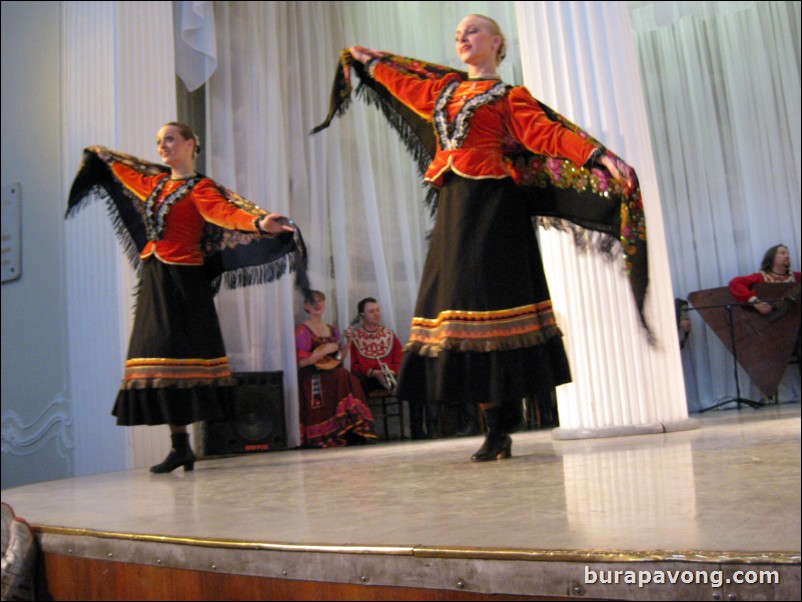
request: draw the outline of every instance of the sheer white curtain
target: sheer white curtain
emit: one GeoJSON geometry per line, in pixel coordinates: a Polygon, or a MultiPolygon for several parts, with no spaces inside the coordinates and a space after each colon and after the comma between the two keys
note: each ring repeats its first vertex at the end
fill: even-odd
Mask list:
{"type": "Polygon", "coordinates": [[[644,100],[637,72],[637,58],[626,5],[618,3],[578,2],[517,2],[525,82],[535,96],[580,125],[637,169],[646,215],[650,280],[644,312],[657,343],[650,345],[639,320],[625,274],[618,262],[610,262],[598,254],[578,251],[571,235],[550,229],[541,232],[543,259],[559,324],[564,331],[574,382],[557,388],[560,426],[553,434],[555,438],[579,438],[650,433],[692,428],[698,423],[687,420],[687,405],[681,381],[676,378],[682,371],[677,342],[665,239],[644,100]]]}
{"type": "MultiPolygon", "coordinates": [[[[398,138],[375,109],[355,100],[345,117],[334,121],[329,129],[311,138],[307,132],[325,118],[339,50],[357,44],[454,65],[453,31],[462,15],[475,12],[492,15],[511,36],[509,57],[517,57],[513,4],[506,2],[382,3],[364,2],[215,2],[218,68],[207,84],[208,140],[206,145],[209,175],[268,209],[288,214],[300,225],[310,253],[309,274],[312,286],[325,292],[328,298],[327,321],[344,328],[355,316],[357,302],[366,295],[378,298],[385,323],[406,339],[425,253],[426,234],[431,225],[422,203],[424,192],[414,165],[398,138]]],[[[232,368],[244,371],[283,370],[289,444],[298,444],[297,382],[294,355],[294,325],[305,318],[300,297],[287,277],[276,283],[219,293],[218,308],[232,368]]],[[[504,78],[513,83],[520,71],[515,59],[505,65],[504,78]]]]}
{"type": "MultiPolygon", "coordinates": [[[[636,4],[632,12],[657,164],[675,296],[684,297],[696,290],[725,286],[733,276],[755,272],[766,249],[781,242],[788,246],[796,270],[800,262],[800,2],[769,2],[703,3],[663,2],[636,4]]],[[[683,353],[689,408],[694,411],[735,393],[731,355],[697,315],[691,311],[693,330],[683,353]]],[[[782,399],[799,399],[799,371],[789,369],[779,391],[782,399]]],[[[761,395],[744,372],[740,371],[741,394],[757,400],[761,395]]]]}
{"type": "MultiPolygon", "coordinates": [[[[169,58],[174,45],[171,6],[165,3],[133,2],[116,3],[62,2],[62,79],[60,83],[63,128],[64,190],[69,190],[84,148],[97,143],[158,162],[153,142],[159,126],[175,118],[175,66],[169,58]]],[[[75,475],[148,466],[160,460],[171,449],[167,426],[118,428],[110,411],[120,383],[133,316],[134,290],[137,280],[116,239],[103,202],[95,198],[79,215],[65,221],[65,257],[68,327],[70,343],[70,396],[75,426],[75,475]]]]}

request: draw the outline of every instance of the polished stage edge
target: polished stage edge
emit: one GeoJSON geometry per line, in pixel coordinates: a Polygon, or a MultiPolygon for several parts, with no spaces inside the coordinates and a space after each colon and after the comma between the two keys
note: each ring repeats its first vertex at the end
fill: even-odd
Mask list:
{"type": "Polygon", "coordinates": [[[695,417],[701,426],[696,430],[593,440],[557,441],[546,430],[514,434],[513,459],[476,465],[467,460],[482,440],[477,437],[323,450],[299,450],[198,461],[195,472],[153,475],[144,469],[93,475],[3,490],[2,497],[43,536],[99,539],[264,551],[407,556],[424,558],[583,562],[660,562],[799,565],[800,561],[800,408],[798,403],[709,413],[695,417]]]}
{"type": "Polygon", "coordinates": [[[257,550],[261,551],[351,554],[393,556],[413,556],[423,558],[436,558],[533,561],[546,561],[602,563],[673,561],[692,563],[738,564],[742,565],[755,564],[800,564],[802,557],[800,553],[786,552],[738,552],[687,550],[648,550],[638,551],[574,550],[498,549],[469,547],[453,548],[418,546],[374,546],[322,544],[316,545],[211,539],[198,539],[142,534],[120,533],[58,527],[34,526],[34,531],[39,534],[66,538],[78,537],[192,546],[236,550],[257,550]]]}
{"type": "Polygon", "coordinates": [[[226,548],[134,540],[40,533],[40,540],[46,556],[49,588],[55,599],[210,599],[304,600],[308,599],[479,600],[490,594],[506,599],[560,599],[677,600],[734,599],[787,600],[799,599],[800,564],[749,564],[660,560],[635,562],[565,561],[553,556],[547,560],[482,557],[430,557],[405,554],[354,553],[354,549],[299,550],[226,548]],[[752,575],[750,581],[739,580],[738,575],[752,575]]]}

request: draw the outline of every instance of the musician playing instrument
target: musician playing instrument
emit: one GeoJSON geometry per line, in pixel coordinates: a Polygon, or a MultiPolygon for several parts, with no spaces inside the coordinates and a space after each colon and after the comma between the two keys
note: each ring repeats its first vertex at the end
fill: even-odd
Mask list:
{"type": "Polygon", "coordinates": [[[333,447],[368,442],[376,438],[373,415],[365,403],[365,396],[359,381],[340,364],[332,367],[327,361],[340,352],[347,356],[348,339],[341,341],[338,328],[323,321],[326,297],[321,291],[311,291],[313,303],[304,302],[304,309],[310,317],[295,329],[296,355],[298,366],[301,441],[304,447],[333,447]]]}
{"type": "Polygon", "coordinates": [[[729,289],[738,303],[751,303],[755,310],[764,315],[770,314],[773,310],[773,305],[758,298],[753,289],[754,285],[761,283],[777,283],[800,282],[800,272],[792,272],[789,249],[781,243],[768,249],[764,255],[759,271],[751,275],[733,278],[729,283],[729,289]]]}
{"type": "Polygon", "coordinates": [[[351,371],[360,381],[364,390],[368,393],[374,389],[383,388],[391,391],[395,385],[395,377],[399,369],[402,356],[402,346],[398,338],[392,330],[381,324],[381,309],[376,299],[369,297],[359,301],[358,308],[361,324],[358,329],[348,328],[345,335],[350,339],[351,371]]]}

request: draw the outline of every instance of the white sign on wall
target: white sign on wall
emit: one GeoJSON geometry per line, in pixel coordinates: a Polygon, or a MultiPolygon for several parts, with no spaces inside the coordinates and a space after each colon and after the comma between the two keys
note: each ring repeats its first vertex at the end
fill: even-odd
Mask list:
{"type": "Polygon", "coordinates": [[[14,184],[2,189],[2,283],[20,278],[22,274],[21,265],[21,184],[14,184]]]}

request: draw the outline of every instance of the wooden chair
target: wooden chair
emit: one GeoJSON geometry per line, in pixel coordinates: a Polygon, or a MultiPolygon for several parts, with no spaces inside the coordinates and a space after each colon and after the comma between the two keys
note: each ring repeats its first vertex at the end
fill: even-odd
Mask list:
{"type": "Polygon", "coordinates": [[[404,439],[406,435],[405,419],[403,401],[397,397],[390,391],[383,389],[376,389],[367,394],[367,403],[373,414],[376,422],[382,420],[384,429],[383,433],[385,439],[389,440],[394,439],[404,439]],[[397,437],[391,437],[389,429],[389,419],[398,417],[399,432],[397,437]]]}

